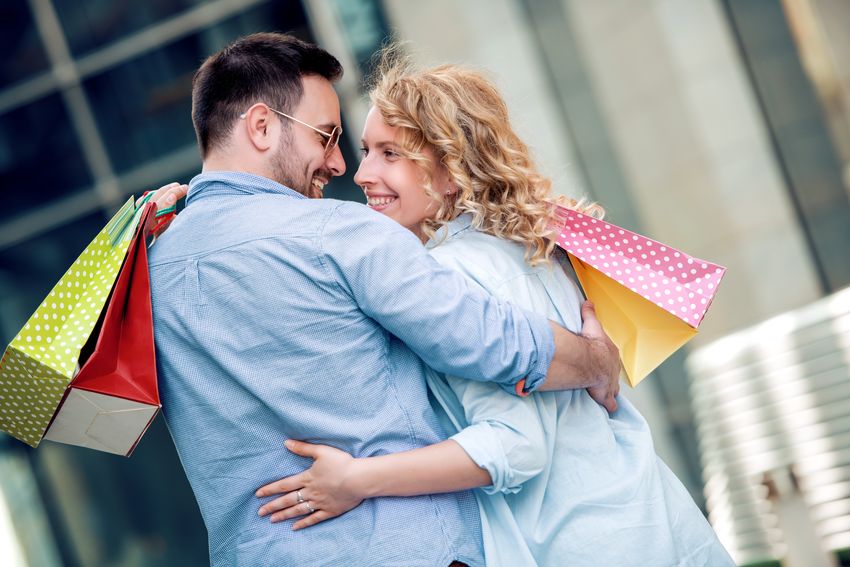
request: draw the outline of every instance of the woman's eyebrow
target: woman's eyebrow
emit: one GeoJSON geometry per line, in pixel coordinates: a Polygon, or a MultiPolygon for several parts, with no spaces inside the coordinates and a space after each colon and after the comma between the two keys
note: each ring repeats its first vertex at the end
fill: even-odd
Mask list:
{"type": "MultiPolygon", "coordinates": [[[[376,142],[372,145],[379,149],[383,149],[387,147],[395,147],[396,145],[394,141],[388,140],[384,140],[376,142]]],[[[367,146],[369,145],[365,139],[361,139],[360,142],[362,146],[367,146]]]]}

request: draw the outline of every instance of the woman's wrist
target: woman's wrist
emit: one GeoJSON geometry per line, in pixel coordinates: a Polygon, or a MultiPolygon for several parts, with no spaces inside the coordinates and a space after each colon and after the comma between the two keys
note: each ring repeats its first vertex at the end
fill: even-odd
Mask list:
{"type": "Polygon", "coordinates": [[[378,473],[374,469],[373,464],[373,459],[367,458],[354,458],[350,463],[343,482],[343,486],[346,492],[361,499],[373,498],[380,495],[380,479],[378,473]]]}

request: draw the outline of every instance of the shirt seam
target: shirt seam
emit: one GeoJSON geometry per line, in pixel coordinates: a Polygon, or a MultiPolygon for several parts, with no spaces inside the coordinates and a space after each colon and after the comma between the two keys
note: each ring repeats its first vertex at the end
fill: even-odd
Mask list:
{"type": "MultiPolygon", "coordinates": [[[[254,242],[277,240],[281,239],[288,238],[288,235],[275,235],[271,236],[266,236],[247,239],[224,246],[198,253],[191,253],[179,256],[169,258],[150,263],[149,267],[151,268],[173,264],[188,260],[199,260],[216,253],[254,242]]],[[[307,241],[310,240],[301,236],[293,235],[291,239],[295,240],[307,241]]]]}

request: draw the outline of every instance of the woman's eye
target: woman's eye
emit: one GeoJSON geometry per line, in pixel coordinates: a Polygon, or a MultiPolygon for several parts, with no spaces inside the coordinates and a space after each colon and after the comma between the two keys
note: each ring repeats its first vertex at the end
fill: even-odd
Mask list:
{"type": "Polygon", "coordinates": [[[359,150],[361,155],[364,157],[368,154],[368,149],[365,147],[360,147],[359,150]]]}
{"type": "Polygon", "coordinates": [[[399,157],[399,154],[391,150],[384,150],[384,155],[387,159],[391,160],[395,159],[399,157]]]}

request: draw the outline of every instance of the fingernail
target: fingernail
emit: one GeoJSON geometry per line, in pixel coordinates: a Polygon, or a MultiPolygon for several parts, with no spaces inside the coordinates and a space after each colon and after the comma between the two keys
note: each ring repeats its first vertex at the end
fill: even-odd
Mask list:
{"type": "Polygon", "coordinates": [[[258,515],[261,516],[261,517],[266,515],[266,513],[264,509],[262,508],[258,510],[258,515]]]}
{"type": "Polygon", "coordinates": [[[292,444],[291,440],[286,440],[285,439],[284,444],[287,449],[291,448],[292,444]]]}

